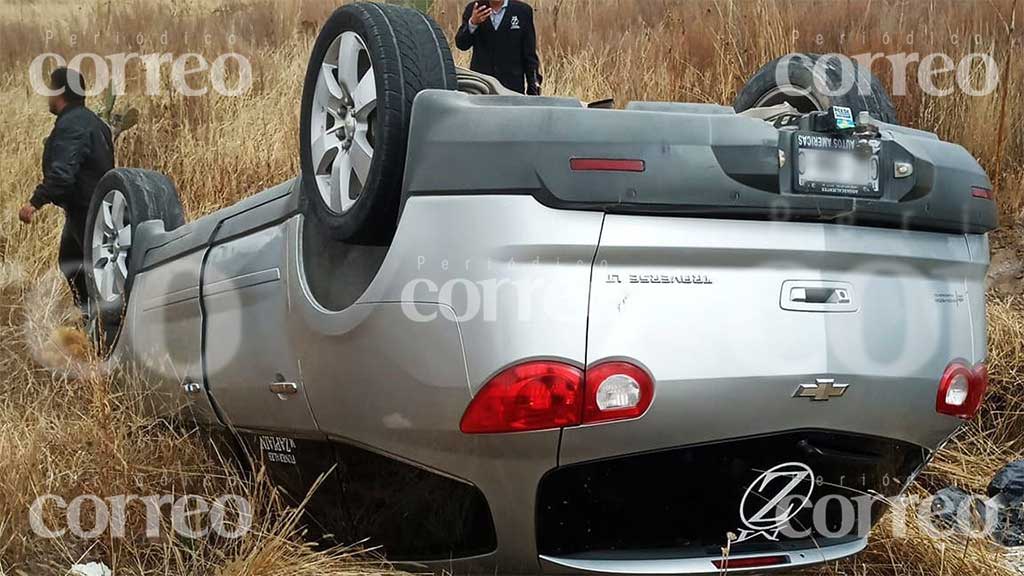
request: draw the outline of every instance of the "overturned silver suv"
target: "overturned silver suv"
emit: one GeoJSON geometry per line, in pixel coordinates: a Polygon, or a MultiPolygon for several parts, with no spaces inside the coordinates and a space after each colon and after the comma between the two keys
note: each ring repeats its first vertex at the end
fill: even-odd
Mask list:
{"type": "Polygon", "coordinates": [[[903,492],[947,438],[978,410],[987,386],[984,282],[995,215],[989,179],[967,150],[897,123],[890,100],[870,72],[812,55],[793,55],[769,64],[742,89],[734,105],[633,102],[620,109],[591,108],[575,99],[510,95],[488,78],[455,69],[445,36],[427,15],[395,6],[363,3],[344,6],[327,20],[313,49],[301,105],[301,176],[186,224],[176,190],[166,177],[143,170],[117,169],[102,180],[91,214],[90,283],[95,335],[113,364],[136,367],[155,390],[160,412],[194,420],[267,467],[283,488],[299,499],[328,471],[310,505],[311,525],[343,542],[369,541],[402,566],[463,574],[691,574],[789,569],[860,552],[889,499],[903,492]],[[837,97],[831,89],[846,82],[854,87],[837,97]]]}

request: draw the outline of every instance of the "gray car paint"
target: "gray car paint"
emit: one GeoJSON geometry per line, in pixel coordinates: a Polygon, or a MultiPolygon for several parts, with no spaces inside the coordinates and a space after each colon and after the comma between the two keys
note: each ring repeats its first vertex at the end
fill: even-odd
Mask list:
{"type": "Polygon", "coordinates": [[[167,262],[156,271],[138,274],[127,308],[126,317],[112,362],[132,366],[150,386],[159,411],[166,414],[186,414],[203,423],[218,423],[213,406],[206,394],[185,394],[185,386],[192,384],[201,384],[205,381],[202,356],[202,312],[199,297],[200,274],[204,256],[204,252],[193,252],[167,262]]]}
{"type": "MultiPolygon", "coordinates": [[[[517,574],[541,572],[712,573],[709,561],[584,561],[538,557],[534,535],[537,480],[559,464],[787,429],[815,426],[905,439],[933,451],[960,423],[934,413],[936,382],[946,362],[958,356],[978,362],[985,358],[984,276],[989,257],[986,237],[817,224],[618,215],[551,208],[526,194],[412,196],[407,200],[396,236],[375,276],[350,280],[369,286],[353,305],[336,310],[312,297],[310,277],[338,278],[337,270],[305,269],[310,262],[330,262],[304,255],[298,186],[288,183],[170,234],[152,228],[142,245],[161,247],[138,278],[115,359],[142,365],[168,401],[165,411],[191,410],[197,420],[300,436],[321,436],[355,444],[478,486],[493,510],[498,550],[482,557],[422,564],[424,568],[462,573],[517,574]],[[501,369],[527,358],[556,358],[582,367],[613,357],[630,357],[650,369],[658,385],[651,412],[635,421],[521,434],[469,436],[459,432],[459,421],[472,396],[501,369]],[[794,312],[780,306],[784,281],[846,281],[856,290],[857,313],[794,312]],[[525,315],[520,300],[501,299],[492,316],[472,314],[474,303],[464,290],[430,290],[428,286],[472,286],[494,281],[555,286],[525,315]],[[790,397],[798,384],[821,374],[849,380],[852,392],[841,402],[813,404],[790,397]],[[711,284],[612,284],[607,274],[697,274],[709,277],[711,284]],[[922,322],[935,330],[928,339],[906,339],[891,327],[910,329],[922,322]],[[280,399],[268,386],[279,380],[295,380],[299,395],[280,399]],[[199,394],[185,394],[183,379],[203,382],[199,394]],[[962,294],[963,302],[937,303],[938,293],[962,294]],[[914,310],[905,323],[884,323],[889,315],[914,310]],[[893,365],[888,349],[915,360],[893,365]],[[410,320],[410,307],[431,320],[410,320]]],[[[793,555],[795,564],[837,558],[862,549],[861,542],[793,555]]]]}
{"type": "Polygon", "coordinates": [[[561,451],[563,464],[634,452],[638,436],[649,449],[771,433],[799,425],[899,439],[929,448],[937,447],[960,423],[957,419],[935,413],[936,382],[949,362],[960,357],[975,363],[984,359],[985,325],[976,321],[966,303],[937,303],[937,294],[967,294],[966,280],[983,278],[988,260],[971,258],[965,237],[819,224],[683,219],[609,215],[605,220],[591,297],[588,364],[619,356],[637,359],[648,368],[658,384],[657,399],[644,418],[609,426],[587,426],[565,429],[561,451]],[[780,303],[786,282],[810,285],[825,280],[850,284],[857,313],[786,311],[780,303]],[[798,383],[813,382],[816,377],[832,377],[851,386],[841,401],[814,403],[791,398],[798,383]],[[682,273],[706,275],[712,284],[631,284],[624,277],[629,274],[665,274],[682,273]],[[617,274],[623,283],[607,281],[617,274]]]}
{"type": "Polygon", "coordinates": [[[255,429],[273,432],[301,431],[310,435],[317,429],[300,372],[298,359],[287,327],[289,312],[288,257],[288,230],[295,224],[293,220],[213,247],[209,251],[203,283],[207,341],[217,345],[206,347],[206,365],[207,385],[223,415],[230,425],[243,429],[255,429]],[[295,383],[297,393],[280,396],[271,392],[271,384],[295,383]]]}

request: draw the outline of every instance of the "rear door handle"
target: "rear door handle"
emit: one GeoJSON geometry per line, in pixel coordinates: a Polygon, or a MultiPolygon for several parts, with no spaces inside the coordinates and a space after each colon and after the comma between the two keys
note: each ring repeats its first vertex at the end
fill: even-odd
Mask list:
{"type": "Polygon", "coordinates": [[[809,312],[856,312],[859,307],[852,284],[845,282],[814,280],[791,280],[783,283],[780,301],[780,306],[785,310],[809,312]]]}
{"type": "Polygon", "coordinates": [[[849,304],[851,300],[848,290],[841,288],[819,288],[793,287],[790,291],[791,301],[812,304],[836,304],[838,305],[849,304]]]}
{"type": "Polygon", "coordinates": [[[282,398],[296,394],[298,391],[298,384],[291,382],[276,382],[269,385],[270,392],[275,394],[282,398]]]}

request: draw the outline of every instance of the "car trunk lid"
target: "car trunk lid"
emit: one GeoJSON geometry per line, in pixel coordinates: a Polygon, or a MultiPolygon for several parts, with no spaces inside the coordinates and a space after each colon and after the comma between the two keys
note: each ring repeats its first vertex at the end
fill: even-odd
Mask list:
{"type": "Polygon", "coordinates": [[[951,360],[982,361],[985,347],[983,280],[988,260],[976,237],[820,224],[607,215],[593,273],[587,348],[588,365],[619,358],[632,360],[649,370],[655,381],[655,401],[643,419],[566,430],[562,447],[562,462],[589,460],[644,449],[656,449],[796,429],[827,429],[886,437],[932,448],[944,439],[960,421],[935,413],[938,381],[951,360]]]}

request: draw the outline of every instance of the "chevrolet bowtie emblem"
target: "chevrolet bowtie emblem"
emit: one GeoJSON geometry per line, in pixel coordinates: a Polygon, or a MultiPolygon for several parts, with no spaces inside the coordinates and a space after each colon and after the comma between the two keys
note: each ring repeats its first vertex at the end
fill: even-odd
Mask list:
{"type": "Polygon", "coordinates": [[[818,378],[814,384],[800,384],[792,396],[795,398],[810,398],[813,402],[828,401],[833,398],[843,397],[850,385],[846,384],[837,384],[835,379],[818,378]]]}

